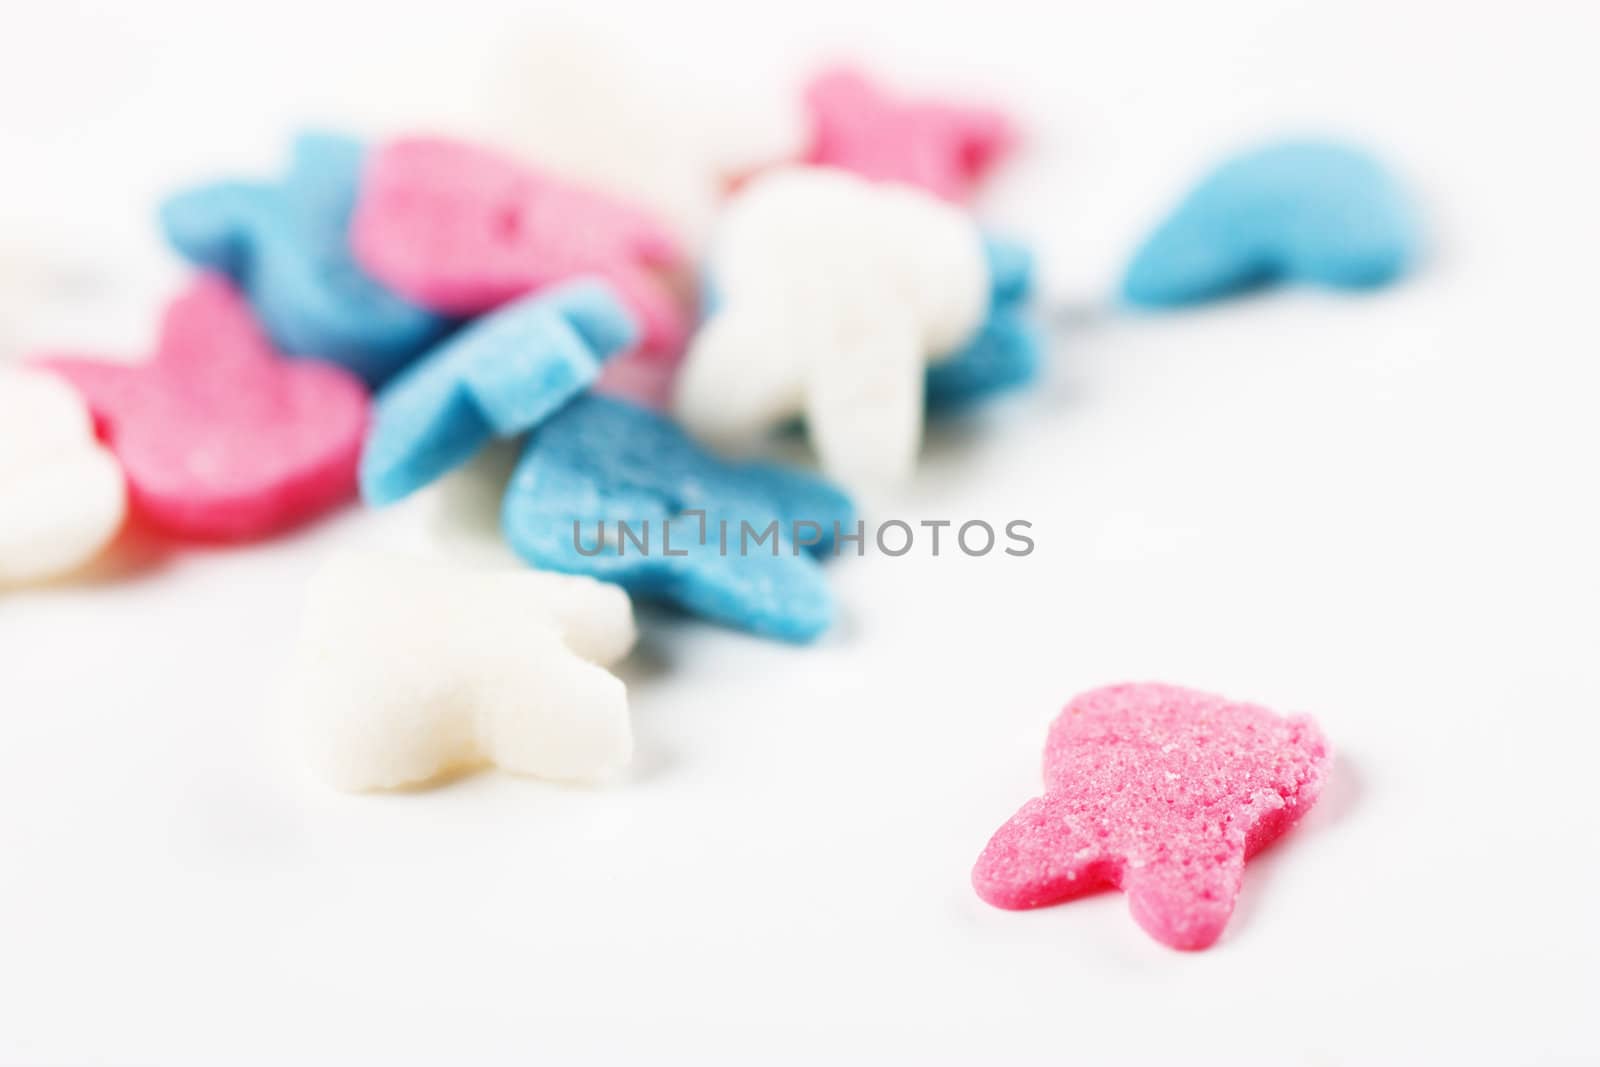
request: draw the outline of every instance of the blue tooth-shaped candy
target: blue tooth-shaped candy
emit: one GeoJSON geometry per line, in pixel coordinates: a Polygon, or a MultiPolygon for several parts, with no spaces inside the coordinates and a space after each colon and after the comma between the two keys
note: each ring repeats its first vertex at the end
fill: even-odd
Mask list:
{"type": "Polygon", "coordinates": [[[380,393],[360,465],[360,487],[364,501],[377,506],[401,499],[470,459],[492,439],[519,435],[537,426],[594,383],[608,357],[636,343],[639,330],[605,283],[584,280],[521,299],[472,323],[415,362],[380,393]]]}
{"type": "Polygon", "coordinates": [[[1202,180],[1144,242],[1129,265],[1123,281],[1123,298],[1131,304],[1153,308],[1177,307],[1219,299],[1279,281],[1307,282],[1343,289],[1368,289],[1390,283],[1404,274],[1418,258],[1420,231],[1412,206],[1396,179],[1369,154],[1342,144],[1313,141],[1285,141],[1266,145],[1232,158],[1202,180]]]}
{"type": "Polygon", "coordinates": [[[1042,364],[1043,343],[1037,328],[1025,313],[1033,290],[1033,257],[1027,246],[987,236],[985,243],[991,278],[990,310],[978,332],[958,353],[929,367],[925,384],[926,406],[932,412],[946,412],[970,406],[996,393],[1026,385],[1036,377],[1042,364]]]}
{"type": "Polygon", "coordinates": [[[349,250],[346,231],[356,202],[365,150],[359,141],[333,134],[305,133],[295,139],[287,172],[279,181],[223,181],[196,187],[168,198],[160,208],[160,222],[170,243],[183,257],[200,267],[227,275],[245,293],[258,319],[282,351],[340,363],[372,386],[379,386],[445,333],[451,322],[392,293],[358,267],[349,250]]]}
{"type": "Polygon", "coordinates": [[[695,615],[762,635],[792,641],[811,640],[829,627],[836,611],[821,570],[820,558],[833,553],[837,535],[853,536],[854,510],[850,498],[825,481],[778,466],[729,463],[704,452],[667,418],[618,400],[589,394],[574,401],[532,432],[506,492],[502,515],[504,532],[512,548],[532,565],[549,570],[585,574],[621,585],[637,596],[671,603],[695,615]]]}

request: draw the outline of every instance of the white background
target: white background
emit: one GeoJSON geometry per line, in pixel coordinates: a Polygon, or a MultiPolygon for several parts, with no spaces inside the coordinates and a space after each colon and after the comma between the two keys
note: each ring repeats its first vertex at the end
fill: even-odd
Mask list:
{"type": "MultiPolygon", "coordinates": [[[[428,792],[352,799],[307,777],[272,699],[309,571],[334,547],[415,540],[424,503],[379,515],[352,510],[281,541],[232,551],[135,552],[91,582],[0,596],[0,1061],[23,1063],[802,1061],[1522,1062],[1600,1057],[1595,789],[1600,332],[1595,313],[1600,18],[1591,4],[1260,3],[871,5],[857,3],[590,5],[590,22],[730,111],[760,114],[818,55],[855,54],[906,85],[975,87],[1022,112],[1033,142],[981,209],[1040,248],[1062,324],[1041,386],[934,432],[917,483],[874,517],[1032,520],[1039,548],[1030,558],[851,558],[830,571],[845,618],[819,646],[797,650],[651,614],[630,676],[640,752],[632,780],[605,791],[570,790],[485,772],[428,792]],[[1178,955],[1143,935],[1116,894],[1026,914],[990,910],[968,888],[968,869],[990,832],[1036,789],[1045,726],[1073,692],[1127,678],[1170,680],[1317,716],[1340,751],[1325,799],[1294,834],[1250,866],[1236,916],[1214,950],[1178,955]],[[1211,158],[1252,138],[1304,129],[1350,134],[1387,156],[1418,190],[1435,240],[1427,269],[1401,288],[1361,299],[1287,291],[1191,314],[1129,318],[1106,301],[1132,241],[1211,158]]],[[[8,4],[0,44],[0,244],[97,264],[66,308],[27,302],[11,337],[135,348],[182,271],[160,251],[151,209],[161,191],[229,165],[268,166],[297,123],[377,121],[445,102],[528,15],[461,0],[417,10],[278,1],[262,5],[8,4]]]]}

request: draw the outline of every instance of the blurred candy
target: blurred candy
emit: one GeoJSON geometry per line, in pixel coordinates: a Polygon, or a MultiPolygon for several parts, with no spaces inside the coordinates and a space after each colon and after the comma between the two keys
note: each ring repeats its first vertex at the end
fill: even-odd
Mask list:
{"type": "Polygon", "coordinates": [[[673,389],[679,364],[676,360],[654,358],[636,347],[614,358],[607,360],[593,389],[596,393],[615,397],[654,410],[666,410],[670,408],[673,389]]]}
{"type": "Polygon", "coordinates": [[[380,385],[446,331],[448,321],[399,297],[363,272],[349,251],[348,231],[366,150],[355,140],[330,134],[307,133],[294,140],[289,168],[279,182],[226,181],[200,186],[170,198],[161,206],[161,221],[170,243],[191,263],[229,276],[243,291],[275,344],[287,354],[313,356],[342,364],[373,386],[380,385]]]}
{"type": "Polygon", "coordinates": [[[526,168],[491,150],[445,139],[407,138],[377,148],[368,163],[351,230],[355,255],[380,280],[425,306],[453,315],[476,315],[519,297],[586,275],[610,284],[642,328],[642,344],[651,351],[676,357],[688,332],[688,315],[669,277],[685,265],[675,239],[646,215],[615,199],[526,168]]]}
{"type": "Polygon", "coordinates": [[[669,64],[672,57],[632,46],[614,32],[545,18],[531,31],[509,41],[489,65],[479,105],[488,143],[502,146],[518,158],[561,179],[588,186],[651,212],[687,247],[697,247],[707,235],[722,198],[724,171],[735,163],[761,157],[768,147],[786,143],[769,128],[782,125],[775,116],[765,114],[746,131],[737,120],[749,100],[732,98],[669,64]]]}
{"type": "Polygon", "coordinates": [[[24,317],[32,292],[37,286],[38,271],[23,251],[0,245],[0,358],[10,354],[24,317]]]}
{"type": "Polygon", "coordinates": [[[425,517],[423,529],[429,551],[460,562],[506,567],[521,567],[525,565],[508,544],[502,529],[503,500],[524,442],[518,439],[496,439],[487,444],[476,456],[438,481],[423,506],[425,517]]]}
{"type": "Polygon", "coordinates": [[[574,401],[532,433],[504,498],[503,522],[506,538],[518,554],[539,568],[592,575],[622,585],[637,596],[670,602],[692,613],[762,635],[797,641],[812,639],[832,624],[834,607],[817,559],[832,552],[840,529],[854,521],[851,501],[826,482],[772,465],[731,465],[703,453],[667,419],[614,399],[590,396],[574,401]]]}
{"type": "Polygon", "coordinates": [[[985,241],[990,277],[990,302],[988,315],[975,337],[954,354],[928,367],[925,386],[927,408],[933,413],[960,410],[1000,392],[1026,385],[1035,379],[1043,362],[1043,340],[1025,311],[1033,290],[1033,263],[1030,251],[1024,246],[990,238],[985,241]]]}
{"type": "Polygon", "coordinates": [[[512,303],[472,324],[407,370],[379,396],[359,475],[363,497],[368,504],[381,505],[401,499],[470,459],[491,439],[525,433],[595,382],[605,358],[635,342],[636,328],[608,289],[599,282],[576,282],[512,303]]]}
{"type": "Polygon", "coordinates": [[[1280,280],[1309,282],[1345,289],[1373,288],[1396,280],[1413,264],[1419,252],[1420,230],[1411,205],[1395,178],[1377,160],[1349,146],[1311,141],[1285,141],[1264,146],[1232,158],[1203,179],[1144,242],[1126,271],[1122,291],[1128,303],[1155,308],[1182,306],[1226,297],[1280,280]]]}
{"type": "Polygon", "coordinates": [[[1079,695],[1066,706],[1051,728],[1044,757],[1045,795],[1028,802],[996,833],[977,861],[972,880],[980,897],[1001,908],[1027,909],[1060,903],[1113,886],[1126,892],[1134,919],[1155,939],[1177,949],[1203,949],[1217,940],[1235,905],[1246,859],[1290,828],[1313,805],[1323,781],[1330,749],[1309,717],[1282,718],[1267,709],[1169,685],[1138,684],[1107,687],[1079,695]]]}
{"type": "Polygon", "coordinates": [[[69,380],[87,401],[108,444],[124,468],[134,509],[169,534],[199,539],[248,539],[275,532],[326,510],[353,495],[357,461],[367,420],[367,397],[360,381],[334,365],[285,359],[270,346],[240,295],[218,276],[203,276],[167,308],[155,356],[143,365],[121,365],[76,358],[49,358],[39,364],[69,380]]]}
{"type": "Polygon", "coordinates": [[[727,447],[803,415],[825,470],[851,485],[890,481],[908,476],[920,446],[924,407],[924,380],[929,362],[954,355],[975,336],[989,304],[990,278],[983,240],[973,222],[960,210],[904,185],[876,184],[833,168],[788,168],[766,172],[745,187],[726,212],[709,265],[718,304],[693,342],[677,381],[675,409],[689,431],[709,442],[727,447]]]}
{"type": "Polygon", "coordinates": [[[88,408],[69,385],[47,373],[0,367],[0,586],[52,577],[72,570],[93,558],[116,535],[125,514],[125,491],[122,472],[113,456],[97,442],[88,408]]]}
{"type": "MultiPolygon", "coordinates": [[[[562,181],[588,187],[649,212],[685,250],[701,250],[724,196],[724,177],[731,160],[745,160],[761,153],[730,127],[737,103],[653,62],[660,57],[630,48],[615,35],[550,18],[505,46],[486,72],[481,111],[486,142],[562,181]]],[[[672,351],[633,349],[606,361],[594,390],[659,410],[668,407],[680,349],[672,351]]]]}
{"type": "Polygon", "coordinates": [[[636,638],[630,602],[622,590],[587,578],[522,570],[463,570],[378,555],[335,557],[312,579],[296,656],[286,690],[289,711],[303,722],[312,766],[333,786],[352,791],[396,788],[487,763],[524,775],[569,782],[596,782],[624,768],[632,754],[626,687],[606,669],[626,656],[636,638]]]}
{"type": "Polygon", "coordinates": [[[946,200],[959,201],[970,198],[979,180],[1013,148],[1017,138],[1012,122],[1001,112],[928,100],[898,99],[884,92],[861,73],[847,68],[834,68],[816,77],[807,88],[806,101],[812,123],[812,137],[804,162],[841,167],[873,180],[913,184],[946,200]]]}

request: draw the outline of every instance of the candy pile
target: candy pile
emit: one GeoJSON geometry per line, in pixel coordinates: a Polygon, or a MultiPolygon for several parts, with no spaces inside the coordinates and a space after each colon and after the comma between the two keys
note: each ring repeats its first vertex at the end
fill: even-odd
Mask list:
{"type": "MultiPolygon", "coordinates": [[[[678,522],[687,514],[849,526],[853,512],[845,494],[804,473],[729,462],[718,454],[803,415],[827,470],[856,485],[905,477],[914,462],[925,409],[963,406],[1034,377],[1042,345],[1025,316],[1033,269],[1025,248],[983,234],[959,203],[1016,142],[1010,122],[993,111],[892,97],[852,70],[827,70],[805,92],[810,134],[789,161],[755,169],[733,184],[709,261],[696,264],[671,226],[640,206],[540,167],[539,160],[445,137],[403,137],[374,145],[323,131],[300,135],[277,179],[218,181],[180,192],[161,205],[160,223],[172,247],[204,273],[169,306],[152,360],[131,366],[52,352],[32,364],[75,387],[126,480],[127,509],[146,527],[177,539],[228,541],[267,537],[359,495],[373,507],[400,500],[466,462],[494,439],[527,439],[504,504],[506,540],[530,562],[545,569],[591,574],[735,627],[800,641],[827,629],[833,610],[814,558],[825,549],[740,560],[689,542],[689,554],[626,559],[622,546],[583,543],[584,520],[678,522]]],[[[61,478],[47,503],[8,487],[0,572],[9,581],[50,577],[81,565],[108,542],[124,510],[112,487],[61,478]]],[[[29,457],[37,447],[19,427],[6,451],[29,457]]]]}
{"type": "MultiPolygon", "coordinates": [[[[319,131],[297,137],[280,177],[207,183],[169,198],[159,213],[168,242],[202,273],[168,307],[151,359],[132,365],[52,352],[0,375],[0,584],[47,579],[83,565],[112,541],[127,516],[171,539],[230,542],[268,537],[360,496],[371,507],[392,504],[449,474],[497,441],[521,442],[500,509],[504,540],[536,571],[466,571],[381,557],[339,557],[314,582],[289,691],[319,771],[344,789],[392,789],[483,762],[559,781],[600,781],[626,765],[631,749],[626,689],[609,671],[635,641],[630,594],[758,635],[803,642],[827,630],[836,612],[820,564],[855,514],[847,492],[809,473],[729,457],[799,420],[825,474],[854,489],[901,481],[914,470],[926,418],[1029,383],[1040,371],[1044,342],[1027,314],[1035,275],[1029,249],[979,227],[966,202],[1019,141],[1012,122],[993,110],[896,97],[852,70],[819,75],[804,94],[809,134],[787,160],[732,177],[703,263],[652,209],[544,167],[538,157],[441,137],[406,137],[373,144],[319,131]],[[713,533],[730,523],[777,531],[770,551],[730,552],[713,533]],[[623,524],[661,537],[653,550],[608,533],[623,524]]],[[[1109,884],[1124,887],[1143,926],[1179,948],[1209,945],[1226,921],[1245,857],[1288,826],[1315,799],[1327,750],[1311,724],[1165,686],[1092,692],[1069,705],[1050,736],[1046,795],[1026,806],[990,843],[973,877],[981,895],[1002,907],[1037,907],[1109,884]]],[[[1362,289],[1397,279],[1416,259],[1419,229],[1399,185],[1373,159],[1340,144],[1284,141],[1238,155],[1201,182],[1136,252],[1122,284],[1125,303],[1154,309],[1194,304],[1283,279],[1362,289]]]]}

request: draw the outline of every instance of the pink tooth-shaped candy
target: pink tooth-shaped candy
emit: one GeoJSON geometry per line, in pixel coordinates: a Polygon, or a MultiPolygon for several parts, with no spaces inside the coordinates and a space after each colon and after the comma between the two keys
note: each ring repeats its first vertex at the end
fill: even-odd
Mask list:
{"type": "Polygon", "coordinates": [[[1203,949],[1216,942],[1234,907],[1246,859],[1287,830],[1314,803],[1324,779],[1330,749],[1314,723],[1307,717],[1283,718],[1268,710],[1205,693],[1162,684],[1126,684],[1089,691],[1070,702],[1051,727],[1044,758],[1045,794],[1026,803],[991,839],[973,870],[973,885],[984,900],[1003,909],[1027,909],[1060,903],[1111,886],[1126,892],[1134,919],[1154,938],[1176,949],[1203,949]]]}
{"type": "Polygon", "coordinates": [[[64,377],[78,389],[93,413],[100,433],[123,467],[135,511],[167,534],[199,540],[242,540],[264,536],[303,521],[353,496],[357,463],[368,418],[368,398],[359,380],[339,367],[316,361],[285,358],[272,347],[239,294],[222,278],[202,275],[166,309],[155,356],[144,364],[120,364],[63,356],[40,359],[38,365],[64,377]]]}
{"type": "Polygon", "coordinates": [[[999,111],[926,100],[892,98],[857,71],[847,68],[834,68],[814,78],[806,90],[806,103],[811,117],[812,139],[804,161],[816,164],[836,166],[874,180],[897,181],[915,185],[951,201],[965,201],[985,174],[1012,150],[1018,137],[1011,121],[999,111]]]}
{"type": "Polygon", "coordinates": [[[672,236],[645,213],[609,196],[527,168],[491,150],[449,139],[412,137],[376,147],[368,161],[350,231],[353,252],[364,268],[395,291],[435,311],[464,316],[485,312],[513,299],[584,275],[604,279],[639,320],[646,351],[672,357],[680,354],[691,325],[682,297],[672,288],[672,275],[682,272],[687,260],[672,236]]]}

